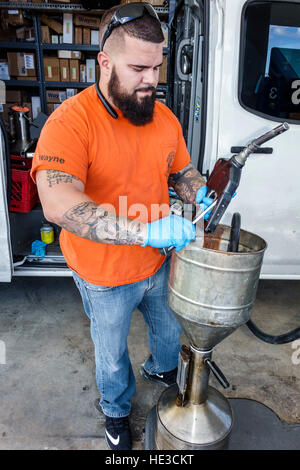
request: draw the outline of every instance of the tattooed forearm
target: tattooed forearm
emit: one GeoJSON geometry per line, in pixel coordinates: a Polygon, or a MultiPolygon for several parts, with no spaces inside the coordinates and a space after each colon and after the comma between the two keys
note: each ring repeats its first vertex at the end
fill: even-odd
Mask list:
{"type": "Polygon", "coordinates": [[[104,243],[120,245],[141,245],[146,241],[147,235],[147,231],[146,224],[121,216],[119,216],[92,202],[87,201],[74,206],[65,213],[60,224],[63,228],[81,237],[89,239],[93,241],[104,243]]]}
{"type": "Polygon", "coordinates": [[[190,162],[187,166],[177,173],[169,175],[169,183],[174,189],[178,195],[184,202],[189,203],[194,203],[198,189],[204,185],[205,185],[205,180],[192,164],[190,162]]]}
{"type": "Polygon", "coordinates": [[[48,170],[46,171],[48,186],[52,188],[55,184],[64,183],[71,183],[75,180],[79,181],[79,179],[74,176],[70,174],[59,171],[53,170],[48,170]]]}

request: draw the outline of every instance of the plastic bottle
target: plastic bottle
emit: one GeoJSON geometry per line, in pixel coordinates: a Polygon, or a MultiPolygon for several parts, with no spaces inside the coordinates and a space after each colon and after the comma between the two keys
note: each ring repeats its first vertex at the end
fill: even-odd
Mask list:
{"type": "Polygon", "coordinates": [[[41,229],[40,227],[41,239],[43,242],[48,244],[53,242],[54,240],[54,231],[53,227],[49,224],[45,223],[46,224],[42,224],[41,229]]]}

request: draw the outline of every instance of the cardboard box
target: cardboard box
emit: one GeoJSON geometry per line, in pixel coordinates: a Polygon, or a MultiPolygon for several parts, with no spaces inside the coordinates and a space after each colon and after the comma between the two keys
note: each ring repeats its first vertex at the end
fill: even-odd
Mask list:
{"type": "Polygon", "coordinates": [[[73,82],[79,82],[79,60],[71,59],[70,60],[70,81],[73,82]]]}
{"type": "Polygon", "coordinates": [[[21,90],[16,90],[6,89],[6,102],[13,102],[16,104],[22,104],[23,99],[23,95],[21,90]]]}
{"type": "Polygon", "coordinates": [[[46,99],[47,103],[60,103],[64,101],[67,98],[66,91],[56,90],[46,90],[46,99]]]}
{"type": "Polygon", "coordinates": [[[83,38],[82,40],[83,44],[90,44],[91,42],[91,30],[89,28],[85,28],[84,26],[83,31],[83,38]]]}
{"type": "Polygon", "coordinates": [[[75,14],[74,17],[74,25],[78,26],[82,26],[87,27],[93,29],[98,29],[100,25],[100,17],[90,16],[79,14],[75,14]]]}
{"type": "Polygon", "coordinates": [[[40,96],[33,96],[31,97],[32,111],[32,118],[35,119],[41,111],[41,105],[40,96]]]}
{"type": "Polygon", "coordinates": [[[26,81],[37,81],[37,76],[33,76],[25,77],[27,76],[22,76],[20,77],[16,77],[17,80],[26,81]]]}
{"type": "Polygon", "coordinates": [[[82,27],[74,27],[74,43],[77,44],[82,44],[83,38],[83,31],[82,27]]]}
{"type": "Polygon", "coordinates": [[[17,26],[23,25],[26,23],[27,25],[27,23],[24,19],[23,15],[22,10],[14,9],[10,9],[3,11],[3,18],[6,23],[10,25],[17,26]]]}
{"type": "Polygon", "coordinates": [[[80,82],[86,82],[86,66],[83,64],[81,64],[80,67],[80,82]]]}
{"type": "Polygon", "coordinates": [[[18,53],[12,52],[8,52],[7,55],[8,60],[9,72],[11,76],[31,77],[36,76],[35,53],[23,53],[25,52],[18,53]]]}
{"type": "Polygon", "coordinates": [[[57,34],[63,34],[63,25],[57,21],[49,17],[45,14],[43,14],[42,13],[41,18],[42,23],[48,26],[54,30],[57,34]]]}
{"type": "Polygon", "coordinates": [[[95,59],[87,59],[86,62],[86,81],[91,83],[95,83],[96,78],[95,73],[95,59]]]}
{"type": "Polygon", "coordinates": [[[3,80],[10,80],[9,67],[9,65],[7,61],[3,59],[1,60],[0,61],[0,79],[3,80]]]}
{"type": "Polygon", "coordinates": [[[54,111],[54,104],[52,103],[47,103],[48,116],[49,115],[54,111]]]}
{"type": "Polygon", "coordinates": [[[167,83],[167,79],[168,63],[168,59],[165,55],[163,58],[163,63],[160,69],[159,78],[159,83],[165,84],[167,83]]]}
{"type": "Polygon", "coordinates": [[[48,26],[41,26],[42,42],[43,43],[50,43],[50,31],[48,26]]]}
{"type": "Polygon", "coordinates": [[[58,58],[48,57],[44,57],[44,68],[45,80],[48,81],[60,81],[60,77],[59,60],[58,58]]]}
{"type": "Polygon", "coordinates": [[[61,103],[47,103],[48,113],[49,114],[50,114],[54,111],[59,107],[61,103]]]}
{"type": "Polygon", "coordinates": [[[82,52],[80,51],[72,51],[58,50],[58,58],[63,59],[74,59],[81,60],[82,56],[82,52]]]}
{"type": "Polygon", "coordinates": [[[5,29],[0,28],[0,41],[4,41],[15,40],[16,38],[16,29],[13,27],[7,27],[9,28],[5,29]]]}
{"type": "Polygon", "coordinates": [[[66,95],[67,99],[71,97],[76,95],[78,91],[77,89],[71,88],[67,88],[66,91],[66,95]]]}
{"type": "Polygon", "coordinates": [[[73,42],[73,15],[68,13],[64,13],[63,16],[63,43],[72,44],[73,42]]]}
{"type": "Polygon", "coordinates": [[[91,32],[91,37],[90,44],[97,45],[99,45],[99,30],[90,30],[91,32]]]}
{"type": "Polygon", "coordinates": [[[61,81],[66,81],[66,82],[70,81],[69,63],[69,59],[59,59],[60,73],[60,77],[61,81]]]}
{"type": "Polygon", "coordinates": [[[34,32],[34,28],[32,27],[23,26],[21,27],[16,29],[15,32],[15,36],[17,39],[26,40],[33,40],[35,39],[34,32]]]}

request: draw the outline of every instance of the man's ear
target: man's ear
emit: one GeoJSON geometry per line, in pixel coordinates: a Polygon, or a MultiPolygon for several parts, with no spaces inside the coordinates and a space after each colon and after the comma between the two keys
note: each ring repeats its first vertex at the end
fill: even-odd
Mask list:
{"type": "Polygon", "coordinates": [[[101,51],[100,53],[99,51],[97,58],[100,68],[101,75],[104,76],[102,75],[109,77],[111,73],[112,65],[111,59],[110,58],[108,54],[103,51],[101,51]]]}

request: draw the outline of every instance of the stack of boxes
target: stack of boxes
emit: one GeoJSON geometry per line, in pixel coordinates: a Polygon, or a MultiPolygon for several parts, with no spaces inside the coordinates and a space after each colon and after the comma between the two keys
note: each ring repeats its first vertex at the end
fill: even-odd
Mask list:
{"type": "MultiPolygon", "coordinates": [[[[7,52],[7,62],[2,62],[1,64],[3,68],[0,74],[0,79],[5,80],[11,79],[37,81],[36,66],[36,62],[35,53],[27,52],[7,52]]],[[[2,116],[5,122],[7,122],[8,116],[8,112],[11,106],[16,105],[20,105],[28,107],[30,111],[29,116],[35,119],[41,111],[41,107],[40,96],[32,96],[32,93],[21,90],[14,90],[10,88],[6,88],[5,104],[1,104],[0,112],[2,111],[2,116]]]]}
{"type": "MultiPolygon", "coordinates": [[[[99,45],[99,34],[100,18],[98,17],[77,14],[73,15],[68,13],[63,15],[63,25],[47,15],[42,15],[41,20],[44,25],[42,27],[42,42],[46,43],[50,42],[55,43],[74,44],[99,45]],[[52,35],[53,31],[59,35],[52,35]]],[[[95,59],[88,59],[83,62],[83,55],[80,51],[58,50],[57,57],[44,57],[44,65],[45,81],[83,82],[94,83],[99,77],[100,71],[95,59]]]]}
{"type": "Polygon", "coordinates": [[[46,43],[61,44],[59,43],[74,44],[99,45],[99,35],[100,17],[89,16],[80,14],[71,14],[67,13],[63,15],[63,22],[62,24],[58,21],[44,14],[41,16],[42,28],[42,42],[46,43]]]}
{"type": "Polygon", "coordinates": [[[68,98],[69,98],[77,94],[78,90],[76,89],[68,89],[64,90],[47,90],[46,95],[47,105],[48,109],[48,113],[50,114],[64,101],[68,98]]]}

